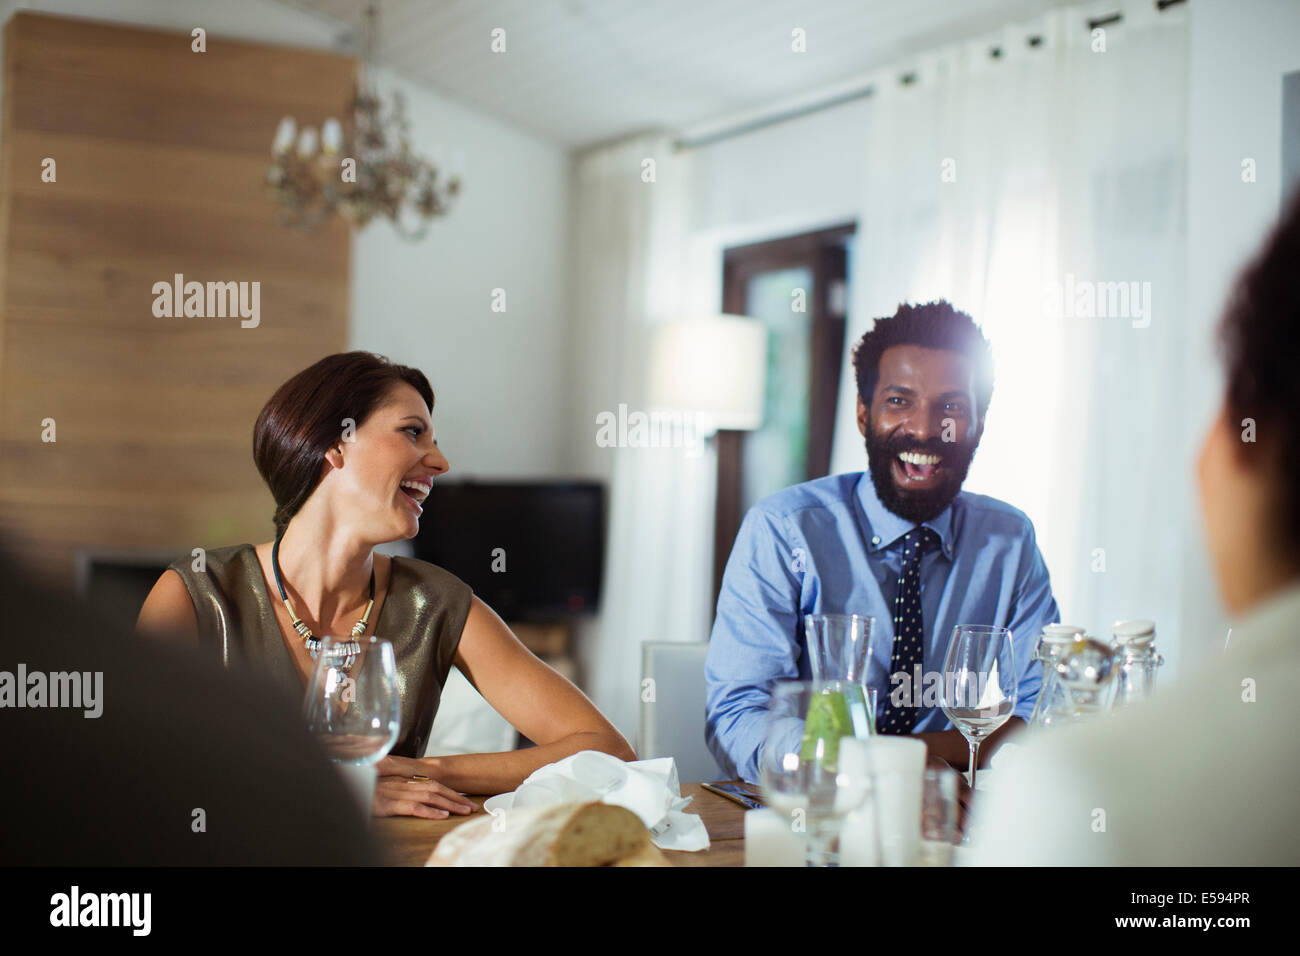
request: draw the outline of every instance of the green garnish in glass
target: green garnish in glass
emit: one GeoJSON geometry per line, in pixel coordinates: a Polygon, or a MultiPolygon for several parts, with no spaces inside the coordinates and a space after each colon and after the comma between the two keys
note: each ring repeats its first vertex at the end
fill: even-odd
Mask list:
{"type": "Polygon", "coordinates": [[[834,771],[837,766],[839,740],[844,736],[853,737],[855,733],[846,698],[843,692],[824,692],[816,694],[811,698],[800,749],[800,760],[809,762],[817,761],[828,770],[834,771]]]}

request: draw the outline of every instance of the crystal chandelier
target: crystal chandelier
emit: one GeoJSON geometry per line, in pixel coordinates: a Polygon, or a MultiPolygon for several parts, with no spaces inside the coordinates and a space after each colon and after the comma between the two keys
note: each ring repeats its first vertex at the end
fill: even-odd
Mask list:
{"type": "Polygon", "coordinates": [[[378,21],[375,3],[367,8],[364,46],[357,91],[348,110],[349,128],[332,116],[323,122],[318,140],[316,129],[306,125],[299,132],[293,116],[283,117],[272,142],[272,162],[267,179],[281,225],[309,232],[337,213],[360,227],[378,215],[386,216],[402,237],[416,241],[426,234],[434,218],[446,213],[461,184],[458,176],[441,177],[436,166],[411,152],[408,126],[402,94],[395,92],[391,109],[386,114],[369,75],[378,21]]]}

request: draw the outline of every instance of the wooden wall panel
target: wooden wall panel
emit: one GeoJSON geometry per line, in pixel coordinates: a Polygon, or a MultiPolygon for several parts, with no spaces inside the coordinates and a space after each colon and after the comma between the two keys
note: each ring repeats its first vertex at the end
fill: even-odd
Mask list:
{"type": "Polygon", "coordinates": [[[190,36],[19,11],[5,28],[3,118],[0,128],[0,535],[36,569],[70,586],[76,549],[177,549],[269,539],[273,503],[251,461],[254,417],[277,386],[299,369],[347,345],[351,236],[341,222],[306,237],[277,226],[264,184],[271,138],[285,113],[313,126],[343,112],[354,90],[355,60],[325,53],[207,38],[207,53],[192,52],[190,36]],[[189,281],[260,282],[260,325],[242,329],[239,317],[155,317],[153,285],[179,272],[189,281]],[[57,163],[57,182],[42,182],[41,162],[47,156],[57,163]],[[56,421],[57,442],[41,441],[41,420],[56,421]]]}

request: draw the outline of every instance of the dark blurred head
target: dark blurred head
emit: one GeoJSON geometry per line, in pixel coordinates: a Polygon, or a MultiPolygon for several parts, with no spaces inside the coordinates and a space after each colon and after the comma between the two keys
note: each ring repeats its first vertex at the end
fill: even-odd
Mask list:
{"type": "Polygon", "coordinates": [[[1227,375],[1223,406],[1205,439],[1198,467],[1202,509],[1221,593],[1230,610],[1237,614],[1300,576],[1300,371],[1298,367],[1300,330],[1300,193],[1298,189],[1260,252],[1237,279],[1219,327],[1219,343],[1227,375]]]}
{"type": "Polygon", "coordinates": [[[893,316],[879,319],[854,348],[853,361],[858,390],[857,414],[859,429],[865,439],[871,477],[879,499],[891,511],[915,524],[932,519],[949,506],[960,490],[981,437],[993,387],[992,357],[988,343],[971,317],[942,300],[921,305],[902,304],[893,316]]]}
{"type": "MultiPolygon", "coordinates": [[[[354,422],[349,443],[362,448],[363,429],[379,409],[394,409],[393,431],[397,430],[402,414],[420,406],[431,416],[435,398],[426,376],[417,369],[392,363],[386,358],[363,350],[327,356],[283,383],[260,412],[254,428],[253,458],[275,501],[274,521],[278,537],[319,485],[326,472],[329,452],[345,453],[345,420],[354,422]],[[395,402],[404,402],[400,410],[395,402]]],[[[394,479],[395,487],[413,466],[394,479]]],[[[423,442],[433,442],[430,434],[424,435],[423,442]]]]}
{"type": "Polygon", "coordinates": [[[0,670],[46,675],[45,706],[0,709],[0,765],[7,770],[0,796],[0,860],[11,867],[368,865],[382,862],[363,813],[300,718],[300,701],[264,672],[241,660],[225,669],[213,649],[183,638],[135,636],[104,609],[79,599],[70,588],[28,576],[29,549],[0,535],[0,606],[7,608],[8,626],[0,630],[0,670]],[[74,706],[57,707],[53,689],[62,680],[75,687],[74,706]],[[88,709],[87,688],[94,688],[95,708],[88,709]]]}

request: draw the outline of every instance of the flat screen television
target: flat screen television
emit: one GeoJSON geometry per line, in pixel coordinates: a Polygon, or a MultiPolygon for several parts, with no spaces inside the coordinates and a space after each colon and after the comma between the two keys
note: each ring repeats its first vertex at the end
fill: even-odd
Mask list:
{"type": "Polygon", "coordinates": [[[76,555],[76,596],[95,606],[100,613],[128,631],[133,630],[140,610],[153,587],[172,561],[188,555],[182,550],[170,551],[146,549],[131,550],[79,549],[76,555]]]}
{"type": "Polygon", "coordinates": [[[467,584],[505,620],[552,620],[596,611],[600,596],[604,538],[603,486],[595,482],[456,482],[436,480],[424,505],[419,531],[413,542],[416,557],[445,568],[467,584]]]}

